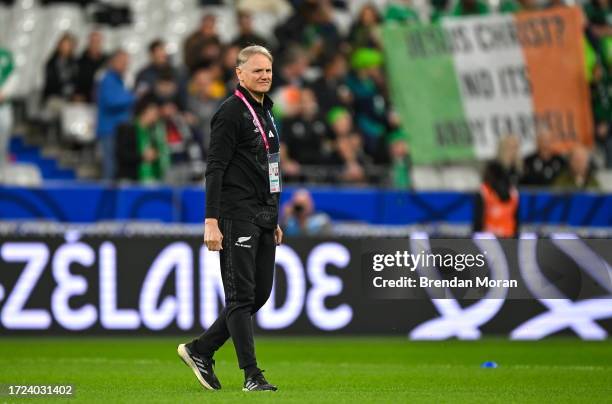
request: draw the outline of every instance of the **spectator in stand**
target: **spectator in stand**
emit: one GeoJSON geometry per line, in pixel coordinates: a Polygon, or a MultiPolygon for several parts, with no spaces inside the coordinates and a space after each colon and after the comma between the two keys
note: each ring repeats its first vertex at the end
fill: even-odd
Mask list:
{"type": "Polygon", "coordinates": [[[161,99],[160,114],[162,130],[165,134],[165,138],[168,149],[170,163],[164,179],[169,183],[178,185],[187,183],[193,180],[199,180],[203,178],[204,170],[204,163],[202,139],[197,138],[197,134],[191,128],[188,121],[178,108],[171,98],[161,99]]]}
{"type": "Polygon", "coordinates": [[[123,77],[128,68],[129,60],[129,56],[126,51],[119,49],[110,57],[108,69],[103,75],[99,83],[96,93],[96,103],[98,108],[97,127],[96,131],[99,142],[101,146],[102,158],[103,178],[107,180],[111,180],[115,178],[115,135],[118,125],[128,120],[135,98],[131,92],[125,85],[123,77]]]}
{"type": "Polygon", "coordinates": [[[367,158],[363,153],[363,147],[360,135],[354,131],[353,123],[351,116],[347,110],[341,107],[335,107],[328,114],[328,120],[333,132],[334,140],[334,148],[329,160],[328,164],[337,168],[333,176],[328,179],[335,182],[362,183],[366,183],[366,172],[364,167],[367,163],[367,158]]]}
{"type": "Polygon", "coordinates": [[[277,75],[274,76],[272,86],[274,90],[287,85],[301,87],[305,84],[304,75],[308,68],[309,64],[308,54],[302,49],[296,46],[288,48],[282,59],[282,64],[277,75]]]}
{"type": "Polygon", "coordinates": [[[612,11],[612,5],[609,0],[591,0],[584,3],[584,10],[590,24],[598,32],[599,36],[612,36],[612,23],[610,22],[612,11]]]}
{"type": "Polygon", "coordinates": [[[537,137],[537,151],[526,158],[523,165],[524,170],[524,174],[521,181],[521,185],[538,186],[548,186],[552,184],[556,178],[564,169],[566,165],[565,159],[554,151],[553,145],[554,141],[554,134],[549,130],[542,130],[537,137]]]}
{"type": "Polygon", "coordinates": [[[305,88],[300,91],[300,97],[297,114],[286,118],[281,122],[282,132],[280,147],[281,161],[285,161],[282,168],[288,168],[288,171],[283,171],[290,177],[303,179],[302,166],[320,165],[328,161],[329,147],[325,147],[329,140],[328,127],[319,114],[317,101],[312,90],[305,88]]]}
{"type": "Polygon", "coordinates": [[[149,92],[153,91],[155,85],[161,74],[167,75],[170,74],[178,86],[178,73],[171,64],[166,50],[166,46],[163,40],[158,38],[152,41],[149,46],[149,56],[150,60],[148,65],[144,67],[137,73],[134,88],[138,97],[149,92]]]}
{"type": "Polygon", "coordinates": [[[380,28],[381,19],[377,9],[373,4],[365,4],[361,9],[356,19],[350,29],[348,36],[348,41],[352,49],[356,49],[364,47],[382,49],[381,43],[380,28]]]}
{"type": "Polygon", "coordinates": [[[9,162],[8,149],[13,127],[13,113],[11,99],[15,91],[17,83],[17,77],[14,73],[14,62],[12,54],[9,50],[0,46],[0,182],[4,174],[5,169],[9,162]]]}
{"type": "Polygon", "coordinates": [[[322,76],[315,81],[310,87],[314,92],[318,101],[321,114],[325,115],[335,106],[343,106],[347,107],[351,105],[353,98],[351,92],[346,84],[347,68],[346,57],[340,53],[334,53],[333,55],[329,55],[324,65],[322,76]]]}
{"type": "Polygon", "coordinates": [[[78,72],[75,85],[75,99],[88,103],[92,103],[94,98],[94,88],[96,75],[99,70],[107,62],[107,56],[104,52],[103,45],[103,37],[101,32],[97,31],[93,31],[89,34],[87,47],[83,52],[78,62],[78,72]]]}
{"type": "Polygon", "coordinates": [[[280,140],[279,147],[279,151],[281,159],[281,170],[283,174],[283,178],[288,182],[303,182],[305,179],[301,176],[302,172],[302,168],[298,162],[289,156],[287,147],[285,143],[284,125],[288,124],[292,120],[298,119],[301,112],[301,89],[294,86],[284,86],[275,93],[274,98],[274,116],[277,121],[280,121],[280,128],[283,135],[280,140]]]}
{"type": "Polygon", "coordinates": [[[520,140],[518,136],[514,135],[507,135],[499,141],[497,157],[496,163],[502,166],[505,174],[513,186],[518,186],[523,170],[523,162],[520,151],[520,140]]]}
{"type": "Polygon", "coordinates": [[[411,0],[395,0],[390,2],[386,8],[384,18],[385,22],[392,21],[399,23],[406,24],[410,24],[419,23],[420,19],[418,14],[414,8],[411,0]]]}
{"type": "Polygon", "coordinates": [[[222,56],[223,52],[223,46],[219,43],[215,41],[211,40],[205,42],[202,48],[200,57],[199,62],[196,66],[196,68],[202,64],[212,64],[218,66],[222,56]]]}
{"type": "Polygon", "coordinates": [[[539,7],[535,0],[503,0],[499,6],[499,13],[516,13],[524,11],[535,11],[539,10],[539,7]]]}
{"type": "Polygon", "coordinates": [[[241,48],[236,45],[230,45],[223,50],[222,62],[221,69],[221,79],[225,86],[227,94],[231,92],[237,87],[238,81],[235,71],[237,58],[241,48]]]}
{"type": "Polygon", "coordinates": [[[496,160],[487,163],[480,191],[476,198],[474,214],[474,231],[490,232],[499,237],[514,237],[518,234],[519,224],[519,194],[516,187],[522,167],[522,161],[520,155],[520,141],[517,135],[507,135],[499,141],[496,160]]]}
{"type": "Polygon", "coordinates": [[[258,35],[254,32],[253,25],[253,18],[251,13],[247,11],[237,11],[238,28],[239,32],[237,37],[231,44],[236,45],[241,49],[251,45],[258,45],[268,47],[267,41],[262,36],[258,35]]]}
{"type": "Polygon", "coordinates": [[[195,71],[192,77],[189,87],[189,95],[187,103],[187,109],[192,117],[190,123],[199,133],[203,141],[203,149],[207,151],[210,141],[211,121],[214,114],[221,103],[225,94],[220,94],[216,88],[219,84],[215,79],[213,69],[209,67],[202,67],[195,71]]]}
{"type": "Polygon", "coordinates": [[[365,151],[379,163],[388,162],[386,136],[390,131],[392,124],[389,119],[390,110],[385,95],[385,82],[384,75],[380,68],[382,61],[382,54],[376,50],[365,48],[360,48],[352,55],[351,62],[353,69],[347,79],[347,85],[353,95],[353,108],[356,119],[357,128],[363,134],[365,151]]]}
{"type": "Polygon", "coordinates": [[[499,11],[502,13],[515,13],[525,11],[537,11],[539,8],[537,3],[533,0],[506,0],[502,1],[499,7],[499,11]]]}
{"type": "Polygon", "coordinates": [[[151,85],[149,92],[155,95],[160,103],[170,102],[176,105],[180,111],[185,111],[186,96],[181,95],[181,87],[175,70],[170,65],[165,68],[162,68],[156,72],[157,78],[151,85]]]}
{"type": "Polygon", "coordinates": [[[449,8],[450,0],[431,0],[431,6],[432,8],[430,16],[430,21],[432,24],[436,24],[440,22],[442,18],[450,14],[449,8]]]}
{"type": "Polygon", "coordinates": [[[599,184],[595,176],[595,172],[594,166],[591,161],[590,153],[586,147],[580,145],[573,148],[569,155],[569,166],[554,180],[554,187],[570,190],[599,190],[599,184]]]}
{"type": "Polygon", "coordinates": [[[456,5],[452,12],[452,16],[463,16],[484,15],[489,14],[490,10],[488,5],[485,1],[481,0],[459,0],[456,5]]]}
{"type": "Polygon", "coordinates": [[[596,63],[593,72],[591,86],[591,91],[592,107],[594,116],[595,132],[595,138],[598,146],[603,153],[605,161],[605,166],[612,169],[612,68],[606,72],[605,67],[600,63],[596,63]]]}
{"type": "Polygon", "coordinates": [[[305,0],[294,6],[297,8],[284,23],[280,24],[275,28],[274,32],[278,46],[277,52],[282,55],[285,54],[287,49],[291,47],[298,46],[302,43],[302,40],[306,27],[314,17],[319,7],[318,0],[305,0]]]}
{"type": "Polygon", "coordinates": [[[517,189],[512,183],[511,177],[500,161],[494,161],[488,163],[485,169],[483,180],[479,194],[477,194],[474,207],[473,224],[473,231],[491,233],[498,237],[510,238],[511,237],[516,237],[519,231],[519,194],[517,189]]]}
{"type": "Polygon", "coordinates": [[[310,16],[311,18],[304,30],[301,43],[304,48],[307,52],[311,61],[319,67],[322,63],[322,58],[331,51],[342,50],[343,41],[333,19],[333,9],[330,0],[320,0],[317,4],[316,12],[310,16]]]}
{"type": "Polygon", "coordinates": [[[205,46],[212,44],[220,45],[221,43],[216,30],[216,16],[213,14],[205,14],[202,18],[199,28],[188,37],[184,45],[184,63],[190,72],[194,71],[202,60],[203,51],[205,46]]]}
{"type": "Polygon", "coordinates": [[[117,168],[117,179],[143,182],[143,183],[159,181],[163,179],[169,163],[167,149],[165,142],[165,135],[158,125],[159,115],[159,107],[154,97],[150,95],[145,95],[135,105],[134,113],[135,117],[131,122],[122,124],[117,128],[117,146],[116,150],[117,168]]]}
{"type": "Polygon", "coordinates": [[[65,102],[72,100],[75,93],[75,83],[77,78],[78,68],[78,64],[75,55],[76,38],[70,33],[64,33],[58,41],[56,48],[46,64],[45,69],[45,80],[43,92],[43,101],[45,106],[47,117],[51,122],[57,119],[65,102]]]}
{"type": "Polygon", "coordinates": [[[409,189],[411,185],[410,172],[411,163],[409,151],[409,146],[407,134],[403,130],[399,129],[392,132],[389,137],[389,152],[391,160],[391,179],[393,187],[399,189],[409,189]]]}
{"type": "Polygon", "coordinates": [[[589,24],[587,30],[587,35],[603,61],[608,68],[612,67],[612,2],[609,0],[590,0],[585,3],[584,10],[589,24]]]}
{"type": "Polygon", "coordinates": [[[305,189],[298,189],[293,194],[291,200],[284,205],[282,211],[282,220],[284,232],[286,236],[309,235],[320,234],[328,231],[331,224],[331,221],[328,215],[324,213],[316,213],[315,206],[312,197],[309,191],[305,189]]]}

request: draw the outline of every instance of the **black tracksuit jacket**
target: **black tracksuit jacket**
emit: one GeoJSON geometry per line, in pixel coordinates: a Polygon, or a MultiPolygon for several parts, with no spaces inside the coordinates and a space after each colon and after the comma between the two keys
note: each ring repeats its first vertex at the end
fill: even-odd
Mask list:
{"type": "MultiPolygon", "coordinates": [[[[278,222],[279,200],[279,193],[271,194],[269,185],[267,152],[261,135],[248,109],[240,98],[232,94],[220,107],[213,117],[211,123],[211,140],[207,158],[206,181],[206,218],[222,218],[248,221],[265,228],[275,228],[278,222]]],[[[245,88],[238,87],[257,114],[266,134],[271,153],[279,153],[279,136],[271,120],[272,101],[268,96],[264,96],[263,105],[257,102],[245,88]]]]}

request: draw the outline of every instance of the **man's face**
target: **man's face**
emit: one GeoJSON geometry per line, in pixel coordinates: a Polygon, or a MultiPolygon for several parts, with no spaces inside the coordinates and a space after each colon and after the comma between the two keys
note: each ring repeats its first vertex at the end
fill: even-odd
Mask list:
{"type": "Polygon", "coordinates": [[[158,80],[155,84],[155,92],[157,96],[164,98],[171,98],[175,95],[177,91],[177,87],[176,83],[171,80],[167,80],[163,79],[164,80],[158,80]]]}
{"type": "Polygon", "coordinates": [[[114,56],[112,63],[113,69],[122,74],[123,74],[127,71],[129,62],[129,57],[127,53],[123,52],[122,52],[114,56]]]}
{"type": "Polygon", "coordinates": [[[155,65],[161,66],[166,65],[168,61],[168,57],[164,46],[162,45],[158,45],[160,46],[155,47],[152,52],[151,54],[152,60],[155,65]]]}
{"type": "Polygon", "coordinates": [[[102,35],[101,33],[96,31],[97,32],[92,32],[89,38],[89,47],[93,50],[101,50],[103,43],[102,45],[103,40],[102,35]]]}
{"type": "Polygon", "coordinates": [[[252,30],[252,16],[249,14],[241,14],[238,19],[239,24],[241,32],[250,33],[252,30]]]}
{"type": "Polygon", "coordinates": [[[303,89],[301,93],[301,99],[302,113],[306,116],[314,116],[318,111],[318,107],[316,97],[311,89],[303,89]]]}
{"type": "Polygon", "coordinates": [[[141,119],[144,125],[149,126],[153,125],[159,118],[159,109],[155,104],[151,104],[143,113],[141,119]]]}
{"type": "Polygon", "coordinates": [[[347,73],[347,66],[346,59],[343,57],[339,57],[334,60],[331,70],[332,68],[332,76],[335,77],[342,77],[346,75],[347,73]]]}
{"type": "Polygon", "coordinates": [[[201,69],[195,72],[193,78],[193,84],[196,89],[198,93],[208,95],[209,88],[213,82],[213,78],[210,70],[201,69]]]}
{"type": "Polygon", "coordinates": [[[216,35],[216,17],[215,17],[211,15],[208,15],[203,18],[200,26],[200,30],[203,35],[207,37],[216,35]]]}
{"type": "Polygon", "coordinates": [[[248,90],[255,93],[267,93],[270,89],[272,81],[272,63],[267,57],[261,54],[255,54],[248,59],[246,63],[236,69],[237,75],[242,86],[248,90]]]}

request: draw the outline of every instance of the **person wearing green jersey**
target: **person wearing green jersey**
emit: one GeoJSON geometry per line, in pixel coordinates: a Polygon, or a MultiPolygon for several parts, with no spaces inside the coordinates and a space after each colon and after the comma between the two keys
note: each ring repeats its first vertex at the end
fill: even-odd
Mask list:
{"type": "Polygon", "coordinates": [[[539,9],[538,5],[535,0],[503,0],[499,6],[499,13],[515,13],[527,11],[536,11],[539,9]]]}
{"type": "Polygon", "coordinates": [[[456,4],[454,8],[451,13],[452,16],[466,16],[485,15],[491,13],[488,5],[485,1],[479,0],[459,0],[456,4]]]}
{"type": "Polygon", "coordinates": [[[12,106],[10,101],[16,89],[16,77],[14,73],[14,62],[12,54],[8,49],[0,46],[0,179],[2,178],[5,168],[8,163],[8,146],[11,134],[13,122],[13,117],[12,106]]]}
{"type": "Polygon", "coordinates": [[[601,58],[603,62],[608,68],[612,66],[612,0],[591,0],[586,2],[583,7],[588,23],[587,34],[592,44],[601,58]]]}
{"type": "Polygon", "coordinates": [[[159,107],[155,98],[151,95],[145,95],[136,103],[133,120],[118,127],[116,142],[117,179],[135,181],[147,183],[162,181],[169,165],[169,153],[165,138],[165,132],[159,124],[159,107]]]}

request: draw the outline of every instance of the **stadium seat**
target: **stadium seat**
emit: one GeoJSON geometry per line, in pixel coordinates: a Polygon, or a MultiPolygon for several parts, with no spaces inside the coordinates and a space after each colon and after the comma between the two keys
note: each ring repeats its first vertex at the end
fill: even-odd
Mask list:
{"type": "Polygon", "coordinates": [[[41,173],[38,167],[34,164],[22,163],[9,164],[5,169],[4,173],[0,178],[0,182],[6,185],[29,187],[34,187],[42,185],[43,182],[41,173]]]}
{"type": "Polygon", "coordinates": [[[78,6],[70,4],[66,4],[64,5],[56,5],[45,7],[44,10],[50,26],[54,27],[62,32],[65,31],[71,31],[77,35],[79,35],[81,30],[85,24],[85,17],[82,9],[78,6]]]}
{"type": "Polygon", "coordinates": [[[61,125],[63,137],[67,140],[80,144],[87,144],[92,143],[95,139],[95,123],[96,111],[94,106],[82,103],[72,103],[64,106],[61,113],[61,125]]]}
{"type": "Polygon", "coordinates": [[[181,12],[174,17],[167,20],[165,32],[167,33],[166,37],[179,37],[181,44],[189,34],[190,35],[198,26],[202,17],[199,12],[192,11],[181,12]]]}
{"type": "Polygon", "coordinates": [[[285,17],[280,18],[271,13],[267,12],[260,12],[253,14],[253,30],[267,39],[271,39],[272,35],[272,29],[284,19],[285,17]]]}
{"type": "Polygon", "coordinates": [[[607,192],[612,192],[612,170],[608,169],[610,170],[602,170],[598,172],[597,172],[596,176],[598,181],[600,185],[601,190],[607,192]]]}
{"type": "Polygon", "coordinates": [[[438,190],[443,188],[443,183],[439,171],[436,167],[430,166],[414,166],[412,170],[412,183],[415,190],[438,190]]]}
{"type": "Polygon", "coordinates": [[[449,166],[442,168],[441,173],[443,188],[448,190],[459,191],[474,191],[478,189],[481,183],[481,176],[476,168],[468,166],[449,166]]]}

